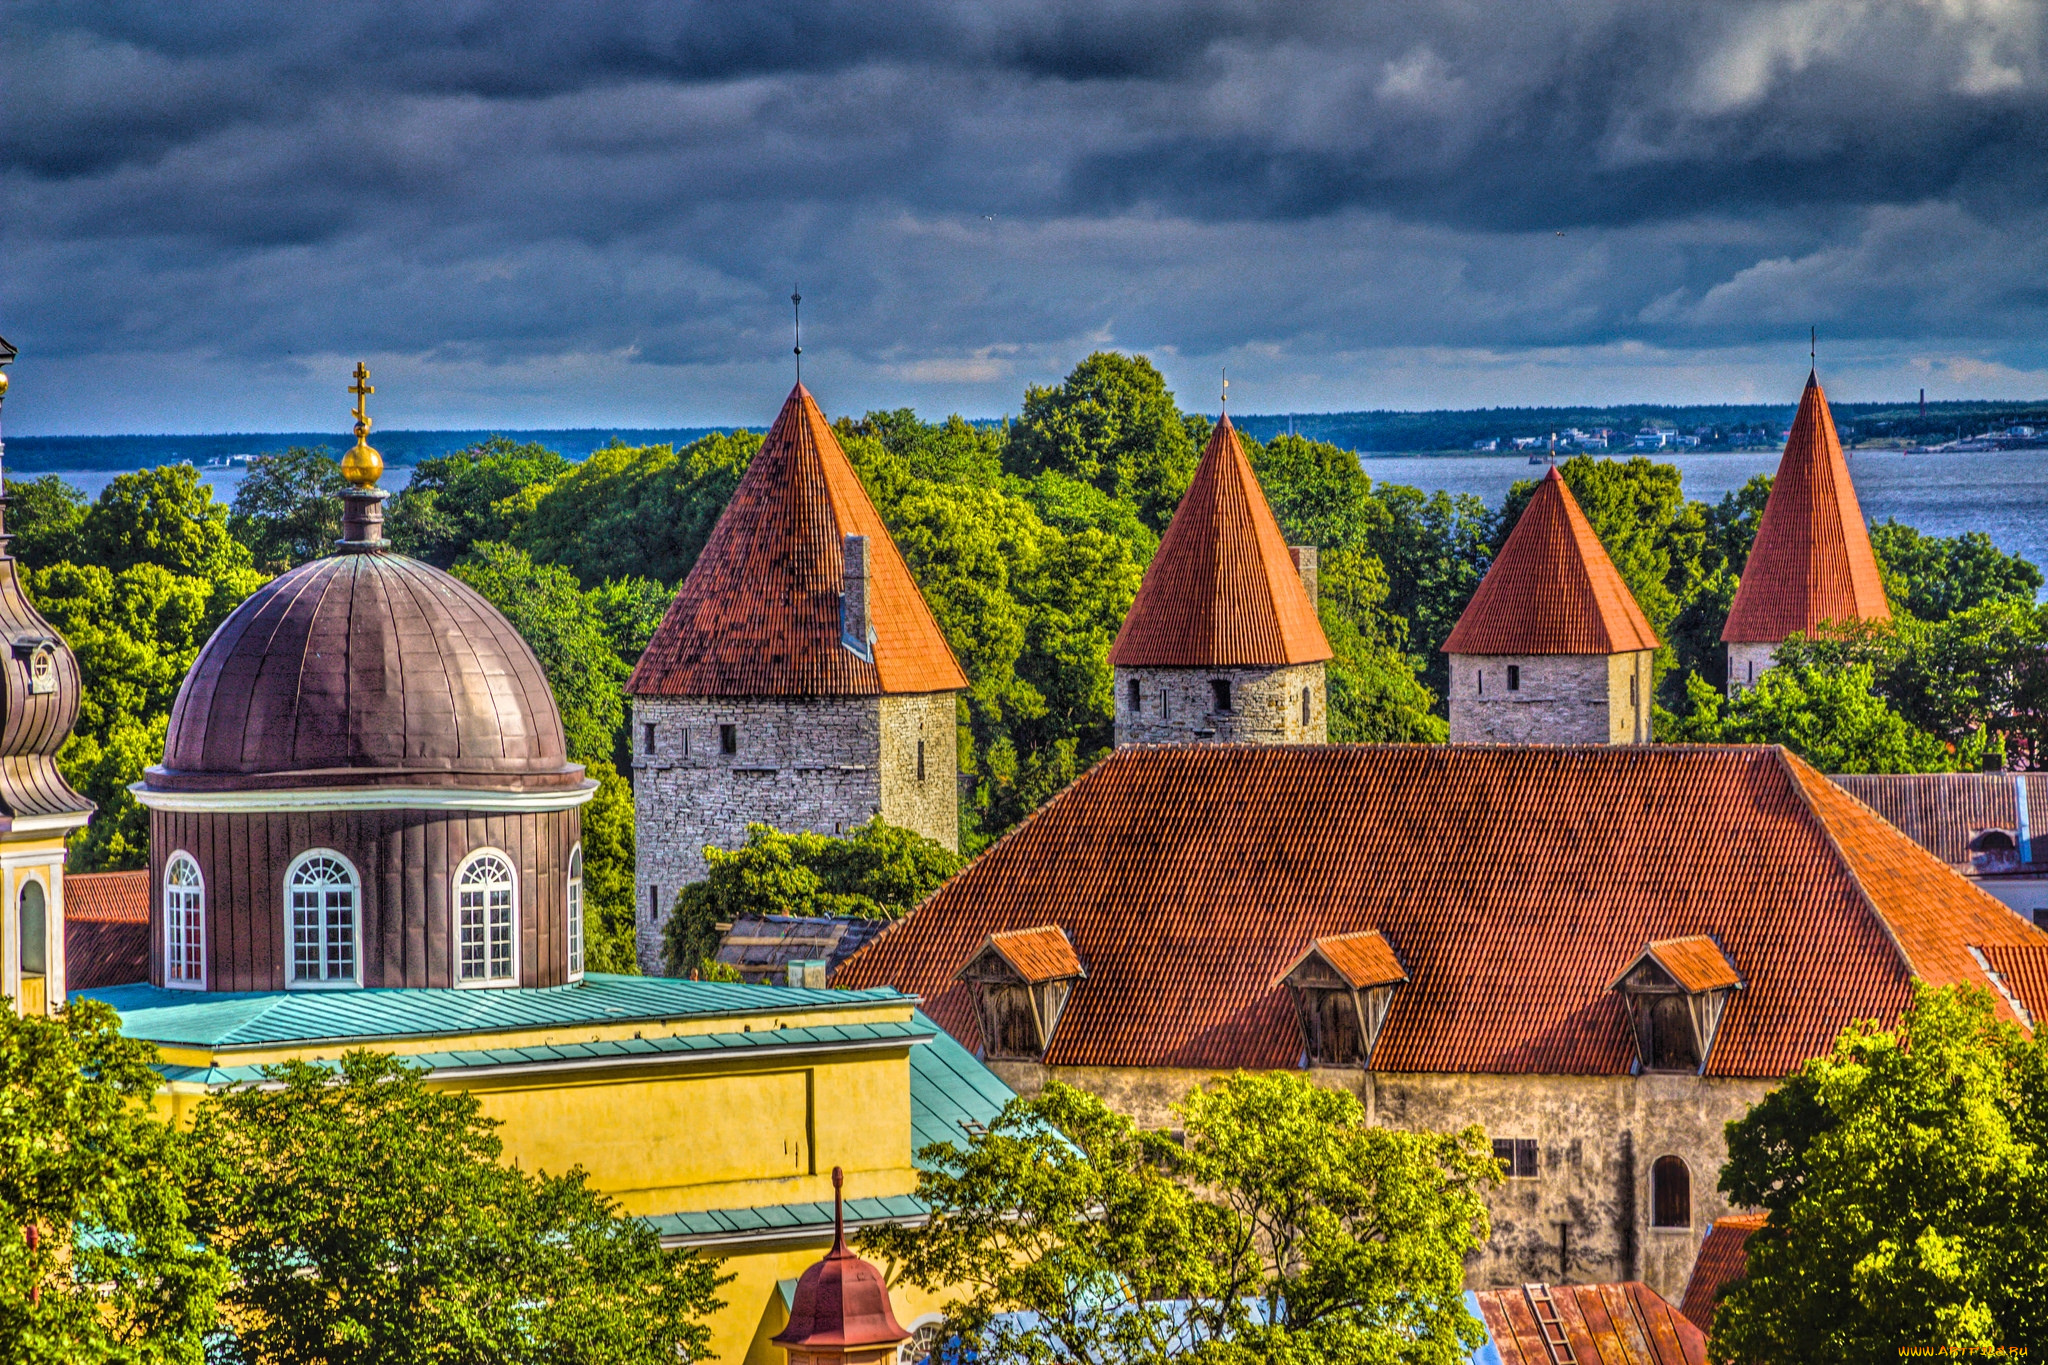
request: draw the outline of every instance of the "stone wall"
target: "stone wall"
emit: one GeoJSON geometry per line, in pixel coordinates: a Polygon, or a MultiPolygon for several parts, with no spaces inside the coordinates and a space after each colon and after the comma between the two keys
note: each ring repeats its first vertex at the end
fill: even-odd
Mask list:
{"type": "Polygon", "coordinates": [[[1775,643],[1731,642],[1728,646],[1727,692],[1730,697],[1755,684],[1775,663],[1775,643]]]}
{"type": "Polygon", "coordinates": [[[636,944],[643,971],[661,970],[663,924],[680,887],[705,877],[704,846],[734,848],[744,844],[747,824],[760,821],[781,830],[841,835],[876,816],[958,848],[957,703],[953,692],[914,695],[831,698],[635,698],[633,721],[636,834],[636,944]],[[733,725],[736,753],[723,752],[721,728],[733,725]],[[924,780],[917,778],[917,745],[924,742],[924,780]]]}
{"type": "Polygon", "coordinates": [[[1207,742],[1262,744],[1327,743],[1327,702],[1324,665],[1319,662],[1275,668],[1115,668],[1116,701],[1115,744],[1207,742]],[[1230,682],[1231,710],[1222,713],[1215,708],[1212,680],[1230,682]],[[1308,719],[1303,721],[1302,693],[1309,695],[1308,719]],[[1137,706],[1132,705],[1132,683],[1138,687],[1137,706]]]}
{"type": "Polygon", "coordinates": [[[1623,744],[1649,742],[1653,690],[1652,651],[1637,651],[1612,655],[1452,656],[1450,663],[1450,739],[1455,743],[1623,744]]]}
{"type": "MultiPolygon", "coordinates": [[[[1714,1219],[1733,1211],[1715,1188],[1726,1154],[1723,1128],[1771,1090],[1772,1082],[1660,1074],[1582,1077],[1545,1075],[1400,1075],[1317,1068],[1307,1073],[1318,1083],[1357,1094],[1375,1124],[1411,1130],[1452,1130],[1477,1123],[1491,1139],[1534,1139],[1539,1175],[1502,1181],[1488,1198],[1493,1236],[1467,1263],[1466,1286],[1481,1288],[1528,1282],[1597,1282],[1639,1278],[1675,1302],[1682,1294],[1701,1241],[1714,1219]],[[1652,1225],[1651,1168],[1664,1155],[1681,1158],[1690,1175],[1691,1217],[1686,1228],[1659,1228],[1652,1225]]],[[[1030,1063],[991,1061],[986,1065],[1021,1094],[1037,1093],[1050,1078],[1090,1091],[1145,1128],[1173,1130],[1181,1126],[1170,1108],[1192,1088],[1225,1073],[1159,1068],[1052,1068],[1030,1063]]]]}

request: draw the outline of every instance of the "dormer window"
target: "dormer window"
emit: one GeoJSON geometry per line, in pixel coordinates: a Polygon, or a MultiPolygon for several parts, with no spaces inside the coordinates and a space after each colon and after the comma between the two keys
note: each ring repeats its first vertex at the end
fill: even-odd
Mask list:
{"type": "Polygon", "coordinates": [[[1315,939],[1274,984],[1286,984],[1295,1003],[1307,1065],[1370,1068],[1374,1047],[1389,1013],[1394,993],[1409,979],[1391,944],[1377,930],[1315,939]]]}
{"type": "Polygon", "coordinates": [[[2001,829],[1987,829],[1977,832],[1968,842],[1971,871],[1979,873],[2017,871],[2021,864],[2018,844],[2012,833],[2001,829]]]}
{"type": "Polygon", "coordinates": [[[1704,934],[1651,942],[1611,985],[1625,1000],[1636,1044],[1636,1071],[1690,1072],[1703,1075],[1727,1000],[1746,985],[1717,940],[1704,934]]]}
{"type": "Polygon", "coordinates": [[[955,979],[970,985],[974,995],[984,1058],[1039,1061],[1045,1056],[1073,987],[1087,975],[1064,931],[1055,925],[992,934],[957,973],[955,979]]]}
{"type": "Polygon", "coordinates": [[[48,694],[57,691],[56,641],[45,637],[25,637],[14,640],[14,653],[21,662],[27,677],[27,691],[31,694],[48,694]]]}

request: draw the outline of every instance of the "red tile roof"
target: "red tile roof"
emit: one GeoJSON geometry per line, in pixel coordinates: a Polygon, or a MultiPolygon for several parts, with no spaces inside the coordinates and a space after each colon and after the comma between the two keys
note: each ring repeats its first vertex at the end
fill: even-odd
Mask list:
{"type": "Polygon", "coordinates": [[[1947,864],[1969,868],[1974,856],[1968,844],[1974,837],[1992,829],[2018,835],[2021,788],[2029,815],[2029,841],[2034,862],[2025,864],[2014,853],[2012,869],[2038,871],[2048,859],[2048,839],[2032,839],[2032,820],[2048,818],[2048,773],[2031,773],[1968,773],[1832,775],[1830,779],[1947,864]]]}
{"type": "Polygon", "coordinates": [[[64,914],[67,920],[121,921],[147,923],[150,911],[148,872],[143,870],[68,874],[63,881],[64,914]]]}
{"type": "Polygon", "coordinates": [[[1227,415],[1217,425],[1203,453],[1196,474],[1159,546],[1109,656],[1111,664],[1122,667],[1197,667],[1272,666],[1322,661],[1332,657],[1313,604],[1227,415]]]}
{"type": "Polygon", "coordinates": [[[1404,983],[1408,978],[1390,944],[1377,930],[1358,933],[1331,936],[1315,940],[1279,975],[1282,980],[1311,955],[1319,956],[1354,989],[1404,983]]]}
{"type": "Polygon", "coordinates": [[[1890,620],[1891,614],[1865,525],[1825,395],[1811,373],[1721,637],[1724,642],[1775,643],[1796,632],[1809,632],[1825,621],[1890,620]]]}
{"type": "Polygon", "coordinates": [[[1502,1365],[1555,1365],[1560,1358],[1598,1365],[1706,1365],[1706,1339],[1702,1331],[1653,1290],[1639,1282],[1582,1285],[1528,1286],[1477,1291],[1473,1296],[1502,1365]],[[1547,1297],[1572,1353],[1554,1355],[1536,1314],[1539,1297],[1547,1297]]]}
{"type": "Polygon", "coordinates": [[[1715,1308],[1725,1287],[1743,1274],[1746,1268],[1746,1245],[1750,1235],[1765,1224],[1764,1214],[1743,1214],[1717,1219],[1702,1243],[1684,1293],[1681,1312],[1703,1332],[1711,1332],[1715,1308]]]}
{"type": "Polygon", "coordinates": [[[1607,987],[1650,941],[1713,934],[1748,986],[1728,1003],[1706,1071],[1711,1075],[1779,1077],[1826,1050],[1852,1019],[1895,1016],[1909,1000],[1909,977],[1990,986],[1969,947],[2048,943],[2037,931],[1780,748],[1727,746],[1201,746],[1126,748],[1105,759],[848,962],[837,979],[848,986],[892,985],[926,997],[928,1013],[971,1049],[981,1041],[969,992],[953,975],[992,932],[1059,923],[1086,964],[1046,1059],[1049,1064],[1278,1069],[1297,1065],[1302,1051],[1293,1007],[1278,979],[1313,939],[1372,929],[1383,934],[1408,970],[1373,1056],[1384,1072],[1626,1074],[1635,1056],[1622,999],[1607,987]]]}
{"type": "Polygon", "coordinates": [[[1692,935],[1679,938],[1656,941],[1647,946],[1643,955],[1652,958],[1686,991],[1697,992],[1734,988],[1742,984],[1741,976],[1714,939],[1705,935],[1692,935]]]}
{"type": "Polygon", "coordinates": [[[2019,999],[2035,1022],[2048,1021],[2048,944],[2030,945],[1989,945],[1983,950],[1991,966],[2003,979],[2006,990],[2019,999]]]}
{"type": "Polygon", "coordinates": [[[810,393],[796,386],[629,679],[628,693],[638,696],[804,696],[921,693],[965,689],[968,683],[891,537],[810,393]],[[844,581],[843,536],[868,536],[873,662],[865,661],[841,644],[841,599],[844,581]]]}
{"type": "Polygon", "coordinates": [[[1659,640],[1555,466],[1544,477],[1444,646],[1443,652],[1460,655],[1531,655],[1610,654],[1658,648],[1659,640]]]}
{"type": "Polygon", "coordinates": [[[1085,976],[1084,970],[1064,932],[1056,925],[993,933],[984,944],[982,951],[993,950],[1026,981],[1033,984],[1085,976]]]}

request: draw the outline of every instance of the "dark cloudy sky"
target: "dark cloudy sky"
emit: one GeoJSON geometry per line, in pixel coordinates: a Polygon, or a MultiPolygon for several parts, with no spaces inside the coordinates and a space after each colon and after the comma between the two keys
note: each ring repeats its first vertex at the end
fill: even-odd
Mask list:
{"type": "Polygon", "coordinates": [[[806,378],[832,413],[893,405],[999,415],[1095,346],[1146,350],[1190,406],[1210,406],[1220,365],[1247,411],[1605,400],[1795,399],[1811,322],[1821,328],[1823,376],[1845,397],[2048,395],[2048,81],[2042,4],[2010,0],[1287,0],[981,0],[754,0],[242,4],[0,1],[0,331],[23,350],[6,416],[13,432],[339,428],[347,362],[371,360],[381,426],[667,425],[766,421],[788,384],[790,284],[805,293],[806,378]]]}

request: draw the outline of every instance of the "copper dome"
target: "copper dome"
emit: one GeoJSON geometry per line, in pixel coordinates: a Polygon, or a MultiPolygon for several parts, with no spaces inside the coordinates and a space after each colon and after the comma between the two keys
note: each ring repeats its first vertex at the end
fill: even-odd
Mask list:
{"type": "Polygon", "coordinates": [[[568,761],[562,721],[538,659],[508,621],[478,593],[446,573],[402,556],[358,551],[308,563],[270,582],[237,608],[208,641],[182,685],[171,716],[163,763],[147,769],[145,787],[165,792],[320,787],[449,787],[518,792],[581,787],[583,768],[568,761]]]}
{"type": "Polygon", "coordinates": [[[852,1349],[894,1346],[910,1338],[894,1316],[886,1280],[879,1268],[852,1252],[845,1243],[843,1220],[843,1170],[833,1168],[835,1239],[827,1256],[804,1271],[797,1284],[786,1327],[770,1340],[790,1351],[807,1350],[812,1354],[842,1354],[852,1349]]]}

